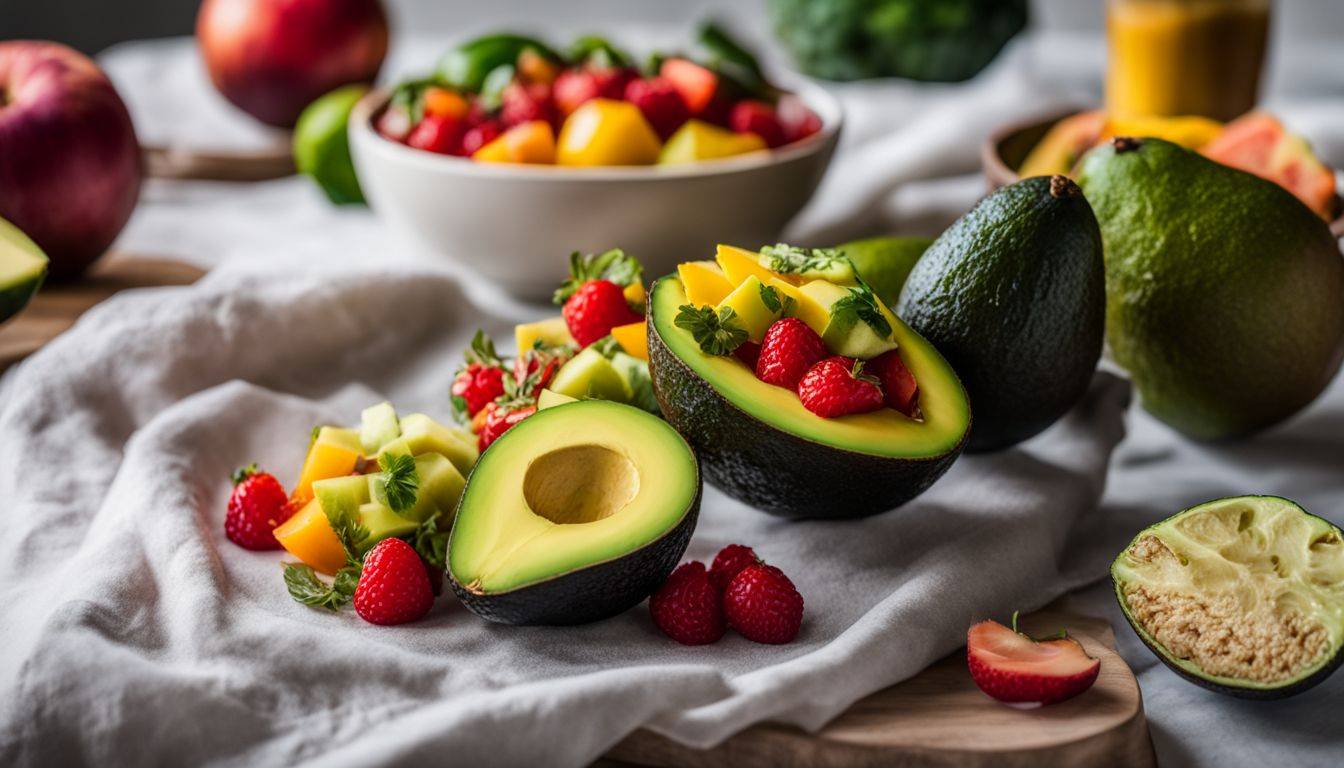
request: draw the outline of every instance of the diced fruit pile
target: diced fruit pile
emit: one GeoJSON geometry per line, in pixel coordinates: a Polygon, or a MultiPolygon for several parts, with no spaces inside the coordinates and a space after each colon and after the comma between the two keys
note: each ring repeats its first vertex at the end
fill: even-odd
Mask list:
{"type": "Polygon", "coordinates": [[[701,562],[693,561],[681,564],[649,601],[650,614],[654,622],[667,636],[685,645],[702,645],[717,642],[730,626],[747,639],[764,644],[786,644],[796,638],[802,623],[804,600],[790,579],[778,568],[764,563],[749,546],[733,544],[721,549],[708,570],[701,562]]]}
{"type": "Polygon", "coordinates": [[[796,95],[782,91],[768,82],[754,56],[710,24],[697,39],[700,56],[654,54],[644,66],[636,66],[629,55],[601,38],[581,37],[563,55],[541,40],[510,34],[495,34],[471,40],[447,52],[433,76],[400,84],[374,124],[383,137],[418,149],[485,162],[592,166],[678,164],[721,158],[781,146],[807,138],[821,130],[821,120],[796,95]]]}
{"type": "Polygon", "coordinates": [[[858,274],[849,259],[836,249],[806,249],[780,244],[755,252],[720,244],[715,261],[697,261],[680,264],[677,271],[689,302],[679,308],[675,325],[690,332],[704,354],[728,357],[752,369],[761,381],[796,392],[803,406],[824,419],[869,412],[888,406],[914,419],[920,418],[917,383],[902,357],[893,332],[899,321],[858,274]]]}
{"type": "Polygon", "coordinates": [[[1092,686],[1099,675],[1100,661],[1088,656],[1080,643],[1062,631],[1055,637],[1038,641],[1017,630],[1018,615],[1015,611],[1010,628],[991,620],[981,622],[969,628],[967,644],[968,667],[975,684],[990,697],[1017,707],[1031,707],[1060,702],[1078,695],[1092,686]]]}
{"type": "Polygon", "coordinates": [[[1057,122],[1028,154],[1018,171],[1022,177],[1073,173],[1081,158],[1089,149],[1108,142],[1115,137],[1160,138],[1194,150],[1219,163],[1258,175],[1290,191],[1312,210],[1329,221],[1341,213],[1337,210],[1335,173],[1315,156],[1310,146],[1302,137],[1290,132],[1273,116],[1264,112],[1251,112],[1224,125],[1216,120],[1195,116],[1173,117],[1116,118],[1099,111],[1090,111],[1073,115],[1057,122]]]}

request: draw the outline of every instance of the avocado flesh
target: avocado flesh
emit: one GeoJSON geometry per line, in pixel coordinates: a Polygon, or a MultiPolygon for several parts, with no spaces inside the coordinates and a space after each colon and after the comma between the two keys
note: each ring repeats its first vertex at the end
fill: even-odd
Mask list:
{"type": "Polygon", "coordinates": [[[1111,573],[1120,607],[1142,640],[1174,671],[1205,687],[1244,698],[1274,698],[1293,695],[1325,679],[1344,659],[1344,543],[1340,529],[1283,498],[1264,496],[1242,496],[1216,500],[1190,508],[1141,532],[1112,564],[1111,573]]]}
{"type": "Polygon", "coordinates": [[[16,227],[0,218],[0,322],[4,322],[24,308],[39,289],[47,273],[48,259],[38,246],[16,227]]]}
{"type": "Polygon", "coordinates": [[[972,418],[967,400],[955,373],[931,345],[898,320],[892,324],[902,358],[920,383],[919,402],[924,419],[915,421],[890,408],[826,420],[805,409],[794,392],[762,382],[736,359],[703,354],[689,332],[674,325],[678,307],[687,302],[679,279],[665,276],[654,285],[650,299],[650,366],[656,395],[666,418],[687,438],[701,460],[706,477],[725,493],[771,514],[795,518],[846,518],[867,516],[898,507],[932,485],[959,455],[972,418]],[[807,466],[807,473],[789,472],[788,466],[807,466]]]}
{"type": "Polygon", "coordinates": [[[1105,318],[1105,276],[1100,229],[1087,200],[1073,182],[1059,176],[1030,178],[995,191],[952,225],[923,254],[907,278],[896,312],[945,356],[965,384],[976,419],[967,450],[986,451],[1009,447],[1048,428],[1086,394],[1102,350],[1105,318]]]}
{"type": "Polygon", "coordinates": [[[592,400],[547,407],[510,429],[481,458],[462,497],[450,539],[449,571],[455,590],[471,610],[491,620],[512,623],[570,624],[600,619],[628,609],[656,589],[684,552],[698,510],[700,481],[696,459],[684,440],[661,419],[628,405],[592,400]]]}
{"type": "Polygon", "coordinates": [[[1079,181],[1097,214],[1105,247],[1108,343],[1114,360],[1129,371],[1147,411],[1186,435],[1203,440],[1225,439],[1256,431],[1288,418],[1313,400],[1332,379],[1344,354],[1344,259],[1326,224],[1290,193],[1273,183],[1219,164],[1164,140],[1142,139],[1099,147],[1085,156],[1079,181]]]}

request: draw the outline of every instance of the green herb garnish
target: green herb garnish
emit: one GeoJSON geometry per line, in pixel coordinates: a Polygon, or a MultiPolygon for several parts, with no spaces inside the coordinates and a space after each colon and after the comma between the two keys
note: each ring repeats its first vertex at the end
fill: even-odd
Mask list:
{"type": "Polygon", "coordinates": [[[388,504],[392,511],[399,514],[409,510],[415,503],[419,480],[414,459],[410,455],[386,453],[378,459],[382,470],[381,481],[388,504]]]}
{"type": "Polygon", "coordinates": [[[758,252],[768,260],[768,269],[779,274],[794,274],[824,272],[849,260],[840,250],[833,248],[804,248],[781,243],[771,246],[763,246],[758,252]]]}
{"type": "Polygon", "coordinates": [[[866,284],[849,288],[849,295],[836,301],[831,308],[831,315],[835,318],[847,318],[851,321],[856,320],[866,323],[882,338],[889,338],[892,333],[891,325],[880,309],[875,294],[866,284]]]}
{"type": "Polygon", "coordinates": [[[736,323],[737,313],[730,307],[720,307],[716,314],[714,307],[706,306],[698,308],[690,304],[679,306],[679,311],[674,321],[675,325],[690,332],[703,352],[713,355],[729,355],[749,337],[747,331],[736,323]]]}

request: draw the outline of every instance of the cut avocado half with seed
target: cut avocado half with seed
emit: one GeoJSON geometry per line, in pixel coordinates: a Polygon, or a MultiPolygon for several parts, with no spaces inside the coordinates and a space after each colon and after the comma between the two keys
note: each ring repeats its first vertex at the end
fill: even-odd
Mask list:
{"type": "Polygon", "coordinates": [[[39,289],[47,273],[49,259],[36,244],[15,226],[0,218],[0,323],[18,314],[29,302],[39,289]]]}
{"type": "Polygon", "coordinates": [[[863,517],[892,509],[917,496],[942,475],[960,453],[972,418],[964,390],[952,369],[933,347],[893,316],[893,332],[903,360],[918,380],[922,420],[913,420],[890,408],[827,420],[807,411],[793,391],[762,382],[735,358],[704,354],[689,331],[674,324],[680,306],[688,303],[680,279],[669,275],[654,284],[649,304],[650,367],[656,396],[668,421],[683,434],[701,459],[707,479],[729,495],[772,514],[797,518],[863,517]]]}
{"type": "Polygon", "coordinates": [[[1344,655],[1344,539],[1339,528],[1286,499],[1269,496],[1243,496],[1215,500],[1188,509],[1141,532],[1112,564],[1111,573],[1120,607],[1140,638],[1164,663],[1181,676],[1211,690],[1245,698],[1268,699],[1295,695],[1321,682],[1339,667],[1344,655]]]}
{"type": "Polygon", "coordinates": [[[452,587],[466,607],[488,620],[508,624],[570,625],[595,621],[619,614],[645,599],[663,583],[686,549],[699,510],[701,483],[697,461],[688,444],[667,423],[638,408],[606,401],[588,400],[561,404],[538,411],[506,432],[484,453],[473,471],[459,505],[450,538],[448,570],[452,587]]]}

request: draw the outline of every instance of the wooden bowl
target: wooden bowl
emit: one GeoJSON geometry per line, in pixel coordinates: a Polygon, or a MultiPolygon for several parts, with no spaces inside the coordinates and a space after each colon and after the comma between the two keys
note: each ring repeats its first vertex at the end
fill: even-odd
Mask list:
{"type": "MultiPolygon", "coordinates": [[[[1018,169],[1031,150],[1057,122],[1082,110],[1070,109],[1030,120],[1003,126],[992,132],[981,147],[981,157],[983,170],[991,190],[1019,181],[1018,169]]],[[[1330,225],[1331,232],[1337,237],[1344,237],[1344,201],[1337,194],[1334,207],[1336,215],[1330,225]]]]}

